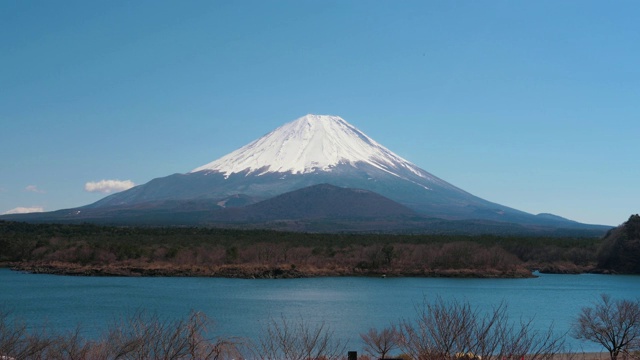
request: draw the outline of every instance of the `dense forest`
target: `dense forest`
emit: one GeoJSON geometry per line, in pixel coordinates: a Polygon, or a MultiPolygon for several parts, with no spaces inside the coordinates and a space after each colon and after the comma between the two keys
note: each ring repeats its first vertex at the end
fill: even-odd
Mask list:
{"type": "Polygon", "coordinates": [[[86,224],[34,224],[0,221],[0,264],[16,269],[36,272],[81,275],[164,276],[211,276],[261,278],[273,278],[323,276],[414,276],[523,277],[531,276],[531,271],[573,273],[598,271],[598,262],[602,263],[602,239],[598,238],[439,235],[341,234],[326,234],[208,228],[174,227],[115,227],[86,224]]]}
{"type": "Polygon", "coordinates": [[[604,237],[602,245],[598,254],[598,268],[617,273],[625,273],[640,274],[640,215],[636,214],[631,216],[624,224],[612,230],[604,237]]]}

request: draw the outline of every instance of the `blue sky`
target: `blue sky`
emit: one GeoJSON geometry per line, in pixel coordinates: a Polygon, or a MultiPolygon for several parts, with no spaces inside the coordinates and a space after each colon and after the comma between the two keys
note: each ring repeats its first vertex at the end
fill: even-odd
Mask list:
{"type": "Polygon", "coordinates": [[[640,210],[640,26],[640,3],[636,1],[368,1],[6,1],[0,4],[0,213],[23,208],[54,210],[88,204],[105,196],[117,180],[141,185],[154,178],[189,171],[229,153],[281,125],[309,113],[339,115],[394,152],[444,180],[482,198],[532,213],[548,212],[586,223],[618,225],[640,210]]]}

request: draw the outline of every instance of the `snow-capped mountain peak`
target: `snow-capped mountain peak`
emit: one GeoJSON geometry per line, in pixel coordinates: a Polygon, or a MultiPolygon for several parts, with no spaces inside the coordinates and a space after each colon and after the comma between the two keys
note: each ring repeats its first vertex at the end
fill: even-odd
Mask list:
{"type": "Polygon", "coordinates": [[[358,163],[365,163],[391,174],[401,177],[401,173],[408,171],[422,178],[430,178],[430,175],[406,160],[396,155],[338,116],[309,114],[282,126],[241,148],[212,162],[192,170],[191,172],[216,171],[228,176],[235,173],[246,172],[258,175],[269,173],[283,173],[302,174],[320,171],[330,171],[336,166],[342,164],[357,167],[358,163]]]}
{"type": "MultiPolygon", "coordinates": [[[[142,210],[140,218],[162,219],[166,216],[173,218],[173,211],[180,211],[178,218],[183,218],[182,211],[193,212],[184,219],[210,225],[219,221],[237,224],[249,219],[235,216],[242,213],[217,211],[226,207],[257,205],[281,195],[293,200],[277,207],[312,208],[319,206],[318,198],[301,201],[300,193],[285,195],[319,185],[368,191],[387,198],[423,215],[433,218],[456,219],[479,219],[484,222],[478,225],[483,229],[488,225],[483,221],[514,222],[520,224],[564,224],[577,225],[566,220],[533,215],[479,198],[452,185],[396,155],[338,116],[318,115],[306,115],[281,127],[243,147],[221,158],[185,174],[172,174],[112,195],[79,209],[84,216],[93,216],[89,211],[97,211],[95,216],[106,219],[119,209],[124,211],[120,216],[130,221],[130,215],[142,210]]],[[[333,215],[340,216],[341,212],[330,208],[343,206],[333,199],[323,205],[333,215]]],[[[406,229],[421,229],[422,225],[411,218],[406,229]]],[[[262,212],[270,212],[282,202],[272,203],[262,212]]],[[[251,213],[250,219],[264,219],[264,214],[251,213]]],[[[70,215],[78,219],[79,212],[70,215]]],[[[61,219],[70,220],[65,214],[61,219]]],[[[295,218],[283,217],[287,221],[295,218]]]]}

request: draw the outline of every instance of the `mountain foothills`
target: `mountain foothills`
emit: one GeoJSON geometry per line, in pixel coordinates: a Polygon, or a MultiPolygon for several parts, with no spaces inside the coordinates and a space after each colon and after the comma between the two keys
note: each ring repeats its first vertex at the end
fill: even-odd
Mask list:
{"type": "Polygon", "coordinates": [[[467,233],[532,233],[561,234],[571,232],[589,236],[604,234],[611,227],[583,224],[550,214],[534,215],[479,198],[433,175],[390,151],[338,116],[306,115],[275,130],[229,154],[184,174],[175,174],[153,180],[125,191],[111,195],[92,204],[77,208],[44,213],[5,215],[1,219],[36,222],[89,222],[107,224],[152,225],[186,225],[258,228],[315,232],[372,231],[438,233],[458,232],[467,233]]]}

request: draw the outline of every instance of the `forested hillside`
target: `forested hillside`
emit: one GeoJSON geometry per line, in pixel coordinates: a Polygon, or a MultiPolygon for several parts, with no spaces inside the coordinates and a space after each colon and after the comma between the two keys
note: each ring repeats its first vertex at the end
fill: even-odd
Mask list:
{"type": "Polygon", "coordinates": [[[604,270],[617,273],[634,274],[640,274],[640,215],[636,214],[631,216],[625,223],[609,232],[605,237],[601,248],[598,255],[598,267],[604,270]]]}

